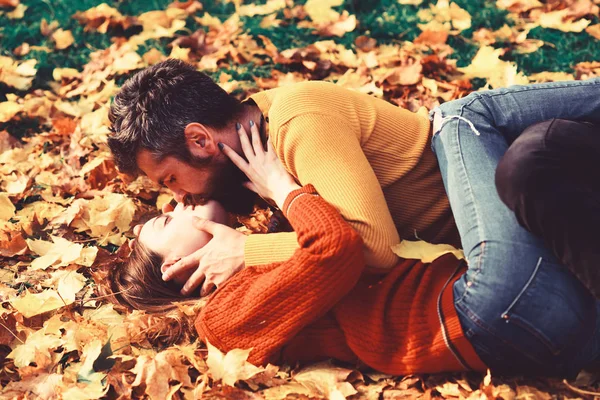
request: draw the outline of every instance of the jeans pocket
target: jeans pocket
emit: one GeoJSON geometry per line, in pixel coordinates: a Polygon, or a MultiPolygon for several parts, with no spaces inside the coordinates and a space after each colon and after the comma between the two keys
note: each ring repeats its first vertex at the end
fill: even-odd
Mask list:
{"type": "MultiPolygon", "coordinates": [[[[593,331],[596,316],[595,303],[594,299],[578,280],[563,265],[540,258],[530,278],[517,296],[501,316],[508,324],[517,327],[516,334],[520,330],[525,331],[534,338],[534,342],[539,343],[549,351],[552,356],[556,356],[581,344],[586,343],[593,331]]],[[[520,341],[518,333],[513,339],[516,346],[532,343],[528,340],[520,341]]]]}

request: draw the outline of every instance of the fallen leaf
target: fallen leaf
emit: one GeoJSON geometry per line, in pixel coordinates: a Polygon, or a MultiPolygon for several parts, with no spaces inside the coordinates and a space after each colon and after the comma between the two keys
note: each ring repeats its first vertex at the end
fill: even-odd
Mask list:
{"type": "Polygon", "coordinates": [[[61,50],[66,49],[74,43],[74,38],[71,31],[69,30],[57,29],[52,35],[52,39],[54,40],[56,49],[61,50]]]}
{"type": "Polygon", "coordinates": [[[455,248],[453,246],[446,244],[434,244],[423,241],[417,241],[401,240],[403,241],[399,244],[392,246],[392,251],[399,257],[407,259],[415,259],[420,260],[425,263],[429,263],[438,258],[446,254],[451,253],[459,260],[465,259],[463,251],[455,248]]]}
{"type": "Polygon", "coordinates": [[[249,379],[263,370],[251,364],[246,361],[249,355],[251,350],[234,349],[225,354],[218,349],[207,342],[208,354],[206,362],[208,367],[208,371],[216,381],[221,380],[226,385],[233,386],[237,381],[249,379]]]}

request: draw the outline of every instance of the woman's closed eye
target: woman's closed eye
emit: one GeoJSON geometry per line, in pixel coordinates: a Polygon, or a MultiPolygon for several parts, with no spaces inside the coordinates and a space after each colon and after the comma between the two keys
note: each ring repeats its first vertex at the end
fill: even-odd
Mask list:
{"type": "Polygon", "coordinates": [[[160,215],[162,216],[157,217],[153,224],[153,225],[160,221],[162,222],[162,227],[164,228],[172,219],[172,217],[171,216],[167,214],[160,215]]]}

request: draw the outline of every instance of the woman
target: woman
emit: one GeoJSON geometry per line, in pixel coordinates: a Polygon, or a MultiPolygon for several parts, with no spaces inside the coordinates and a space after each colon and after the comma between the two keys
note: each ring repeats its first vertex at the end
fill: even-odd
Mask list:
{"type": "MultiPolygon", "coordinates": [[[[279,196],[277,202],[296,229],[301,247],[297,254],[285,263],[249,268],[241,271],[212,296],[196,321],[196,328],[201,336],[225,351],[235,347],[254,348],[250,358],[252,362],[310,360],[331,357],[347,361],[360,361],[381,371],[397,374],[491,368],[500,372],[572,375],[598,355],[596,302],[580,283],[569,273],[537,239],[514,223],[514,215],[497,198],[494,183],[496,164],[506,150],[509,139],[492,131],[496,120],[483,118],[485,106],[464,115],[479,93],[458,101],[445,104],[441,109],[444,119],[436,125],[433,143],[463,240],[470,269],[451,256],[441,257],[429,265],[405,259],[384,279],[360,275],[364,266],[360,253],[360,241],[335,211],[321,199],[293,190],[285,202],[284,198],[291,189],[259,192],[265,197],[279,196]],[[476,213],[483,208],[487,211],[481,215],[476,213]]],[[[228,148],[223,149],[256,185],[259,176],[247,168],[266,162],[263,173],[273,169],[267,162],[278,163],[261,152],[256,145],[253,158],[244,132],[240,131],[242,143],[246,142],[247,164],[228,148]]],[[[263,190],[282,186],[273,180],[262,185],[263,190]]],[[[580,111],[580,118],[592,113],[589,107],[580,111]]],[[[532,124],[547,114],[543,113],[529,120],[532,124]]],[[[115,290],[127,290],[126,285],[116,285],[115,290]]],[[[577,85],[565,84],[567,91],[577,85]]],[[[160,269],[158,260],[153,271],[160,269]]]]}

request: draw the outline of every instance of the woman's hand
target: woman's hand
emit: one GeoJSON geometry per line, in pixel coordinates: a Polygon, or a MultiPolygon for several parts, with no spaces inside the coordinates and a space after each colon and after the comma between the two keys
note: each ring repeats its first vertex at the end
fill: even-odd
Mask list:
{"type": "Polygon", "coordinates": [[[251,143],[245,130],[241,124],[238,124],[238,132],[243,151],[248,161],[245,160],[232,149],[223,143],[218,143],[221,149],[243,173],[244,172],[251,182],[244,184],[248,189],[253,191],[265,199],[273,200],[278,206],[281,209],[286,198],[289,193],[294,190],[300,188],[293,178],[285,169],[281,162],[277,157],[274,149],[269,139],[267,143],[267,150],[265,151],[261,142],[257,125],[250,121],[252,143],[251,143]]]}

